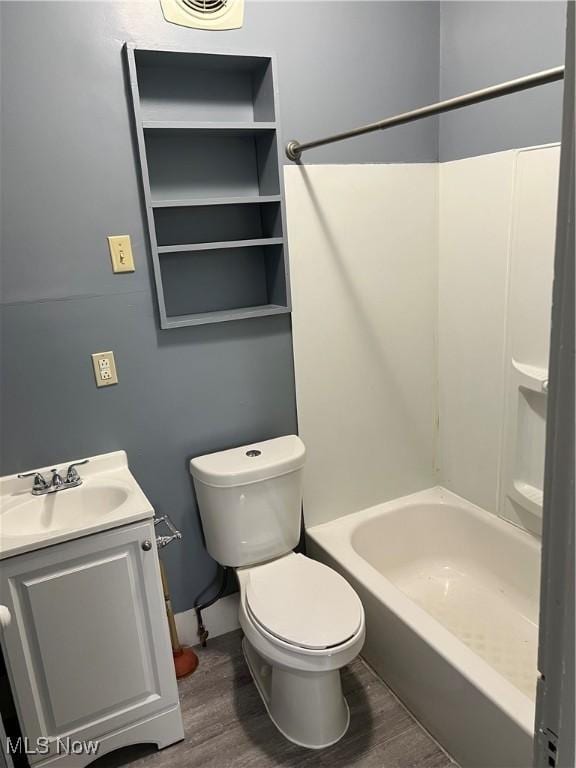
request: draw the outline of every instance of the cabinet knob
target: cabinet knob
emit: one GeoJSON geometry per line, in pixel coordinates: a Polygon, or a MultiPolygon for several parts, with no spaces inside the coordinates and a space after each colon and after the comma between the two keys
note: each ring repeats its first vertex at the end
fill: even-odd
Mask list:
{"type": "Polygon", "coordinates": [[[152,541],[147,539],[142,542],[141,546],[144,551],[150,551],[152,548],[152,541]]]}

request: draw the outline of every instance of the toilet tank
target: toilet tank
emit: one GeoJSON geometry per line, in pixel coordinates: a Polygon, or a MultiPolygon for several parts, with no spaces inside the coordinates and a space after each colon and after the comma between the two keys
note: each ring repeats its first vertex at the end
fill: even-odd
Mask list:
{"type": "Polygon", "coordinates": [[[190,470],[193,477],[207,549],[211,556],[222,565],[236,567],[246,566],[266,561],[290,552],[297,546],[300,536],[302,491],[302,474],[305,457],[305,447],[299,437],[292,435],[194,458],[190,462],[190,470]]]}

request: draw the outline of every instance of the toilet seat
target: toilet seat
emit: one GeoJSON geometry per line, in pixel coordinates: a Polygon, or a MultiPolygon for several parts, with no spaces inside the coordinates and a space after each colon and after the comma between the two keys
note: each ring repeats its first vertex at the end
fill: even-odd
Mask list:
{"type": "Polygon", "coordinates": [[[313,650],[329,649],[343,644],[356,635],[363,625],[363,609],[360,599],[345,579],[329,567],[299,554],[291,554],[279,559],[251,569],[246,589],[246,604],[252,620],[269,635],[298,648],[313,650]]]}

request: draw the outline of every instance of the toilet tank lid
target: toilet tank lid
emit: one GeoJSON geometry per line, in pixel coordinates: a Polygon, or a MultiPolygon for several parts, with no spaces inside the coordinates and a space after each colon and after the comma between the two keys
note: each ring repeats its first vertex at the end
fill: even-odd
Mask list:
{"type": "Polygon", "coordinates": [[[190,471],[195,480],[214,487],[235,487],[283,475],[302,468],[305,458],[305,446],[297,435],[290,435],[197,457],[190,461],[190,471]]]}

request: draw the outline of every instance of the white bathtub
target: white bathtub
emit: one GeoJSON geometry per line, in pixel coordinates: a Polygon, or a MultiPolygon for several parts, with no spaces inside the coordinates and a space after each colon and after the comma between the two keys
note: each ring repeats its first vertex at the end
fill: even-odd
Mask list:
{"type": "Polygon", "coordinates": [[[377,506],[307,530],[308,554],[330,565],[347,578],[360,595],[366,611],[367,633],[363,656],[445,748],[464,768],[527,768],[532,765],[540,551],[538,540],[443,488],[434,488],[377,506]]]}

